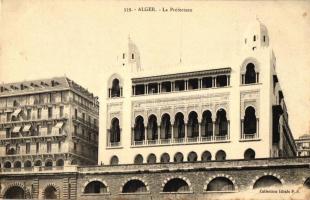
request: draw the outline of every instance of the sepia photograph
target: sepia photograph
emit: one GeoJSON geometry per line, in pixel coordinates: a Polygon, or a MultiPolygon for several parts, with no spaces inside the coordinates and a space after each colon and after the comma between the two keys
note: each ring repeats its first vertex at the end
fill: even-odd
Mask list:
{"type": "Polygon", "coordinates": [[[310,200],[310,1],[299,1],[201,0],[133,0],[129,1],[121,0],[0,0],[0,199],[153,200],[310,200]]]}

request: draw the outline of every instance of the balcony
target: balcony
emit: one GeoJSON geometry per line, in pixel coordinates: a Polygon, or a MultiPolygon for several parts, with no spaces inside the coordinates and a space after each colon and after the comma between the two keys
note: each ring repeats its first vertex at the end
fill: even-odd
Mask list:
{"type": "Polygon", "coordinates": [[[255,141],[260,140],[259,137],[256,133],[252,134],[242,134],[241,137],[240,141],[253,141],[251,140],[255,141]]]}
{"type": "Polygon", "coordinates": [[[55,166],[51,167],[39,166],[33,166],[35,167],[15,168],[1,168],[0,170],[1,174],[16,174],[35,173],[57,173],[72,172],[76,172],[77,170],[77,166],[55,166]]]}
{"type": "Polygon", "coordinates": [[[160,146],[169,145],[188,144],[194,144],[213,143],[230,142],[230,139],[228,135],[223,135],[225,136],[207,136],[205,137],[179,138],[166,139],[152,140],[132,141],[132,147],[141,146],[160,146]]]}
{"type": "Polygon", "coordinates": [[[72,116],[72,118],[73,122],[78,123],[80,123],[88,128],[93,129],[91,130],[99,132],[98,131],[98,127],[97,125],[92,123],[88,121],[85,121],[87,120],[80,117],[74,116],[72,116]]]}
{"type": "Polygon", "coordinates": [[[15,121],[9,120],[11,121],[6,120],[2,120],[1,119],[0,124],[5,125],[11,126],[11,125],[24,123],[31,122],[39,122],[44,121],[61,120],[67,120],[69,116],[68,114],[64,114],[62,115],[53,115],[50,119],[49,117],[47,118],[38,118],[35,116],[30,117],[32,118],[28,118],[26,117],[25,119],[21,118],[18,118],[20,119],[15,121]]]}

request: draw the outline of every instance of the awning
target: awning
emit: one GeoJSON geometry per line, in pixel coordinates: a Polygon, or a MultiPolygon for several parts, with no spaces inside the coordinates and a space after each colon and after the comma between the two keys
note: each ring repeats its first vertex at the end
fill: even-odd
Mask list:
{"type": "Polygon", "coordinates": [[[65,124],[62,122],[58,122],[55,126],[55,128],[60,128],[58,129],[63,128],[61,127],[65,124]]]}
{"type": "Polygon", "coordinates": [[[17,109],[13,112],[12,116],[18,116],[18,115],[21,111],[21,109],[17,109]]]}
{"type": "Polygon", "coordinates": [[[27,132],[31,130],[30,129],[32,125],[25,125],[23,128],[23,132],[27,132]]]}
{"type": "Polygon", "coordinates": [[[21,127],[22,126],[18,126],[14,127],[14,128],[12,132],[14,133],[18,133],[20,131],[21,127]]]}

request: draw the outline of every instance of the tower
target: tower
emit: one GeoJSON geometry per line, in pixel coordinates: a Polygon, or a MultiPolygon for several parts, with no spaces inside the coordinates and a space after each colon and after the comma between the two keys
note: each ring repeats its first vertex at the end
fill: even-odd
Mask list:
{"type": "Polygon", "coordinates": [[[122,53],[121,65],[124,67],[129,67],[127,68],[131,70],[131,72],[136,72],[141,71],[140,56],[139,50],[135,43],[132,41],[130,37],[128,37],[128,43],[126,46],[126,47],[122,53]]]}
{"type": "Polygon", "coordinates": [[[269,38],[268,31],[265,25],[260,22],[259,19],[256,18],[248,27],[246,33],[245,31],[244,40],[244,48],[248,49],[246,50],[254,51],[263,47],[268,47],[269,45],[269,38]]]}

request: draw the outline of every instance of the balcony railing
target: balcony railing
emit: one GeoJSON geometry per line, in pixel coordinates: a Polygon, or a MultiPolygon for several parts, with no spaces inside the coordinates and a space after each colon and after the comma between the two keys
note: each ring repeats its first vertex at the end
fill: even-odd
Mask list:
{"type": "Polygon", "coordinates": [[[109,142],[108,145],[108,147],[117,147],[121,146],[121,142],[109,142]]]}
{"type": "Polygon", "coordinates": [[[253,133],[255,134],[242,134],[241,137],[242,140],[249,140],[258,139],[258,138],[257,134],[253,133]]]}
{"type": "Polygon", "coordinates": [[[174,138],[154,140],[148,140],[134,141],[132,142],[132,146],[144,146],[163,145],[184,144],[191,144],[208,143],[225,142],[229,142],[229,136],[227,135],[221,136],[215,135],[217,136],[210,136],[196,137],[178,138],[174,138]]]}
{"type": "Polygon", "coordinates": [[[46,118],[42,117],[42,116],[38,118],[37,116],[33,116],[30,118],[20,118],[17,120],[13,120],[15,121],[11,120],[3,119],[0,121],[1,124],[13,124],[29,122],[38,121],[53,120],[64,119],[68,119],[69,115],[66,113],[62,115],[53,115],[50,117],[47,116],[46,118]]]}

